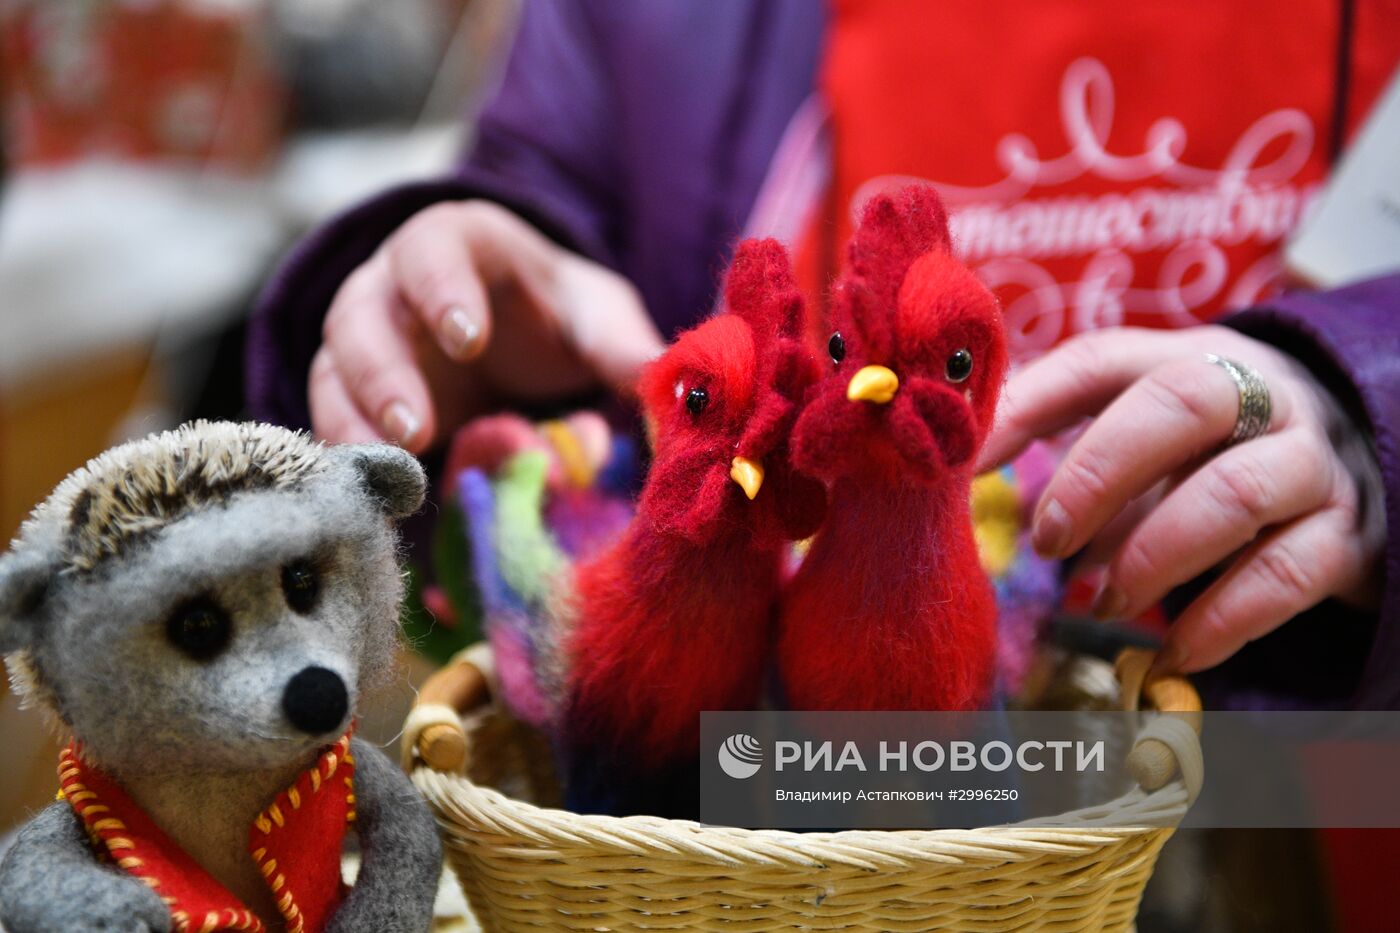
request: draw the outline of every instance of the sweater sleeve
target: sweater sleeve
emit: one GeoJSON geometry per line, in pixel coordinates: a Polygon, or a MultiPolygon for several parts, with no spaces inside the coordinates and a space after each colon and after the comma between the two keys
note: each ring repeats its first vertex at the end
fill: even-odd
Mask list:
{"type": "Polygon", "coordinates": [[[427,206],[445,200],[483,198],[504,204],[563,245],[605,264],[615,265],[607,218],[617,217],[610,127],[615,119],[607,70],[584,4],[573,0],[533,0],[525,5],[499,91],[477,121],[475,143],[469,156],[448,177],[404,185],[381,194],[331,219],[296,245],[270,279],[255,304],[249,328],[246,365],[248,402],[253,417],[296,427],[310,427],[306,385],[311,361],[321,341],[321,322],[340,285],[404,221],[427,206]]]}
{"type": "Polygon", "coordinates": [[[1235,315],[1225,323],[1241,332],[1280,347],[1302,361],[1354,412],[1359,428],[1368,431],[1383,475],[1387,534],[1382,602],[1378,616],[1363,616],[1330,602],[1315,608],[1246,650],[1237,664],[1227,664],[1221,674],[1246,693],[1273,685],[1294,698],[1312,704],[1329,701],[1364,709],[1400,708],[1400,275],[1392,275],[1329,292],[1293,293],[1235,315]]]}

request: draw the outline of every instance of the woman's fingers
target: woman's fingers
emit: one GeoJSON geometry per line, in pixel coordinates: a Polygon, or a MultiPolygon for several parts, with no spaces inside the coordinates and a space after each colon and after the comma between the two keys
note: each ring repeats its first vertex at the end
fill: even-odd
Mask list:
{"type": "Polygon", "coordinates": [[[1057,347],[1013,374],[1004,391],[994,427],[979,456],[978,472],[993,468],[1013,460],[1031,441],[1055,435],[1103,409],[1115,396],[1162,361],[1177,338],[1174,334],[1138,328],[1119,328],[1080,335],[1057,347]]]}
{"type": "Polygon", "coordinates": [[[446,356],[457,362],[469,362],[481,353],[489,341],[492,322],[486,289],[478,274],[467,231],[462,225],[461,205],[443,204],[425,210],[407,222],[383,249],[390,274],[404,303],[413,310],[446,356]]]}
{"type": "Polygon", "coordinates": [[[1108,565],[1122,546],[1131,536],[1140,523],[1166,496],[1177,483],[1180,473],[1157,484],[1149,491],[1133,500],[1100,530],[1076,556],[1076,565],[1100,568],[1108,565]]]}
{"type": "Polygon", "coordinates": [[[605,382],[618,391],[633,393],[640,369],[664,351],[664,342],[635,288],[623,277],[599,265],[571,255],[562,262],[554,282],[560,320],[564,322],[566,338],[584,360],[605,382]]]}
{"type": "Polygon", "coordinates": [[[1337,508],[1326,508],[1294,520],[1251,546],[1221,578],[1200,595],[1174,623],[1156,663],[1158,670],[1190,673],[1214,666],[1238,651],[1244,644],[1263,635],[1336,592],[1352,585],[1360,567],[1365,566],[1354,530],[1354,517],[1337,508]]]}
{"type": "Polygon", "coordinates": [[[1332,499],[1337,475],[1320,441],[1301,428],[1260,438],[1224,451],[1188,477],[1139,522],[1113,558],[1094,609],[1100,617],[1134,617],[1175,587],[1197,577],[1251,542],[1261,530],[1322,508],[1332,499]]]}
{"type": "Polygon", "coordinates": [[[1349,416],[1305,368],[1269,347],[1228,329],[1204,326],[1170,334],[1122,329],[1076,337],[1014,375],[979,463],[984,468],[1008,461],[1034,439],[1063,433],[1083,422],[1089,422],[1042,494],[1031,537],[1041,553],[1062,557],[1078,551],[1113,558],[1096,609],[1102,615],[1135,615],[1174,587],[1228,561],[1229,569],[1177,619],[1160,658],[1159,668],[1195,671],[1217,664],[1246,643],[1331,596],[1373,605],[1385,533],[1379,529],[1374,454],[1364,445],[1345,457],[1345,439],[1356,434],[1349,416]],[[1225,370],[1205,360],[1208,351],[1261,370],[1272,400],[1270,434],[1224,450],[1239,416],[1240,390],[1225,370]],[[1106,544],[1126,532],[1119,545],[1106,544]]]}
{"type": "Polygon", "coordinates": [[[530,399],[560,396],[594,386],[601,380],[630,391],[642,366],[662,350],[662,341],[634,288],[621,276],[558,247],[523,220],[501,207],[483,202],[449,202],[429,207],[410,219],[342,285],[326,317],[322,351],[309,388],[314,421],[322,435],[332,440],[363,439],[367,429],[419,453],[469,413],[485,392],[530,399]]]}
{"type": "Polygon", "coordinates": [[[511,307],[530,319],[512,322],[535,338],[561,340],[600,378],[617,389],[632,390],[639,369],[662,351],[664,344],[637,292],[623,276],[560,248],[520,218],[498,206],[484,202],[445,203],[426,210],[405,225],[388,251],[395,277],[405,301],[425,323],[449,358],[463,362],[476,357],[486,348],[494,321],[487,297],[499,286],[520,298],[511,307]]]}
{"type": "Polygon", "coordinates": [[[1128,503],[1167,476],[1228,440],[1239,412],[1239,391],[1225,371],[1201,358],[1185,358],[1157,366],[1122,393],[1084,432],[1056,471],[1041,498],[1032,529],[1032,542],[1042,554],[1062,558],[1080,549],[1128,503]]]}
{"type": "MultiPolygon", "coordinates": [[[[417,325],[398,300],[383,257],[375,257],[348,277],[334,300],[325,320],[321,355],[329,354],[336,381],[321,377],[323,385],[311,384],[313,418],[337,431],[353,423],[334,414],[341,399],[332,390],[337,380],[365,422],[373,426],[379,437],[392,440],[415,452],[425,449],[436,434],[434,406],[415,348],[417,325]]],[[[340,434],[321,433],[327,440],[342,441],[340,434]]]]}
{"type": "Polygon", "coordinates": [[[319,437],[338,443],[369,443],[383,440],[382,435],[360,412],[343,381],[328,350],[324,347],[316,353],[310,368],[308,389],[313,432],[319,437]]]}

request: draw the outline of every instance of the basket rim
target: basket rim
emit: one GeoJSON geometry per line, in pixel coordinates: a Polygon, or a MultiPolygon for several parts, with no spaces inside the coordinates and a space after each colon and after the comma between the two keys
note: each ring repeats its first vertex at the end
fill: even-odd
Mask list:
{"type": "Polygon", "coordinates": [[[642,815],[624,816],[579,813],[518,800],[460,774],[448,774],[420,765],[412,774],[413,783],[425,794],[445,831],[459,836],[469,824],[471,834],[496,834],[516,840],[518,846],[614,852],[619,856],[644,856],[698,861],[724,867],[801,865],[809,868],[837,864],[874,871],[907,864],[912,860],[958,864],[1024,860],[1041,856],[1087,854],[1145,833],[1174,830],[1190,806],[1190,795],[1181,777],[1150,793],[1137,787],[1101,805],[1069,811],[1052,818],[970,829],[848,830],[805,832],[725,826],[642,815]]]}
{"type": "MultiPolygon", "coordinates": [[[[1053,854],[1089,853],[1143,834],[1176,829],[1193,802],[1204,778],[1198,730],[1176,715],[1154,715],[1134,740],[1134,755],[1146,744],[1157,745],[1159,783],[1136,785],[1111,800],[1048,817],[974,829],[854,829],[809,832],[724,826],[644,815],[580,814],[511,797],[492,787],[474,782],[462,771],[436,770],[416,752],[423,722],[448,720],[463,738],[467,730],[460,711],[430,703],[416,707],[405,724],[405,765],[415,785],[430,802],[444,831],[455,836],[494,836],[521,851],[557,850],[697,861],[716,867],[841,864],[866,869],[897,867],[910,859],[953,863],[1021,860],[1053,854]]],[[[1115,666],[1115,675],[1129,702],[1123,708],[1135,710],[1152,661],[1152,653],[1125,651],[1115,666]]],[[[461,652],[447,668],[461,661],[494,682],[494,660],[488,644],[478,643],[461,652]]],[[[1187,704],[1199,710],[1199,700],[1186,684],[1187,704]]],[[[503,706],[492,703],[488,707],[514,720],[503,706]]],[[[499,695],[493,682],[489,695],[499,695]]]]}

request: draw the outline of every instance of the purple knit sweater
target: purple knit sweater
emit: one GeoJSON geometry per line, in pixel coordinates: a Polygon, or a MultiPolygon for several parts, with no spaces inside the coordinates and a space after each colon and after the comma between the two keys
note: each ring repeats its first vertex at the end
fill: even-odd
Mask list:
{"type": "MultiPolygon", "coordinates": [[[[711,307],[720,272],[753,204],[771,157],[790,118],[813,89],[823,29],[821,5],[808,0],[702,0],[536,0],[527,4],[499,94],[480,118],[475,148],[450,177],[396,188],[334,219],[297,246],[268,284],[252,320],[248,361],[249,397],[255,417],[307,427],[306,378],[325,312],[339,284],[403,221],[429,203],[480,196],[508,205],[560,242],[629,276],[667,335],[698,320],[711,307]]],[[[1379,615],[1359,615],[1327,603],[1250,646],[1203,680],[1221,685],[1230,705],[1400,707],[1400,535],[1393,535],[1386,550],[1384,603],[1379,615]]],[[[1400,275],[1329,293],[1292,295],[1234,316],[1228,323],[1297,354],[1333,386],[1371,433],[1386,480],[1388,528],[1400,529],[1400,275]]]]}

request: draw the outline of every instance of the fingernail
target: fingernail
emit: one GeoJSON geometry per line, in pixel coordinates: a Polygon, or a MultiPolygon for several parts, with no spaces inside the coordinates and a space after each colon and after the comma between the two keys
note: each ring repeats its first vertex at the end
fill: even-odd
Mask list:
{"type": "Polygon", "coordinates": [[[1120,617],[1127,606],[1127,597],[1125,593],[1112,584],[1106,584],[1101,590],[1093,602],[1091,611],[1095,618],[1105,621],[1120,617]]]}
{"type": "Polygon", "coordinates": [[[1181,673],[1189,660],[1189,653],[1185,647],[1178,642],[1168,641],[1157,654],[1149,672],[1149,676],[1181,673]]]}
{"type": "Polygon", "coordinates": [[[421,423],[406,404],[400,401],[394,401],[387,405],[381,418],[381,424],[387,436],[403,446],[410,444],[421,428],[421,423]]]}
{"type": "Polygon", "coordinates": [[[445,315],[442,326],[442,333],[452,355],[458,358],[465,358],[473,353],[481,336],[482,330],[480,323],[475,319],[462,307],[452,307],[445,315]]]}
{"type": "Polygon", "coordinates": [[[1056,558],[1065,556],[1064,552],[1068,549],[1072,536],[1072,529],[1068,515],[1062,506],[1053,498],[1045,503],[1035,521],[1032,531],[1032,543],[1036,551],[1044,557],[1056,558]]]}

